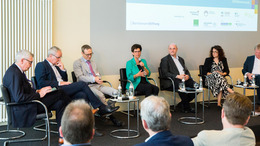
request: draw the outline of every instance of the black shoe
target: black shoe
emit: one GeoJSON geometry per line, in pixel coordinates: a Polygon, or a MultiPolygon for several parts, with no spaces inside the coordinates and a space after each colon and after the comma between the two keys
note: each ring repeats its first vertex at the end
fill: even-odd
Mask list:
{"type": "Polygon", "coordinates": [[[115,105],[116,101],[108,100],[107,103],[110,107],[115,107],[115,105]]]}
{"type": "Polygon", "coordinates": [[[110,119],[115,126],[119,127],[123,126],[123,122],[122,122],[118,120],[113,116],[112,115],[108,117],[110,117],[110,119]]]}
{"type": "Polygon", "coordinates": [[[114,112],[119,109],[119,106],[115,107],[112,107],[103,105],[103,106],[100,107],[99,112],[98,110],[99,115],[103,116],[110,115],[114,112]]]}
{"type": "Polygon", "coordinates": [[[104,134],[100,132],[95,129],[95,132],[94,136],[100,137],[104,135],[104,134]]]}
{"type": "Polygon", "coordinates": [[[190,109],[184,109],[180,112],[187,113],[195,113],[195,110],[192,108],[188,108],[190,109]]]}

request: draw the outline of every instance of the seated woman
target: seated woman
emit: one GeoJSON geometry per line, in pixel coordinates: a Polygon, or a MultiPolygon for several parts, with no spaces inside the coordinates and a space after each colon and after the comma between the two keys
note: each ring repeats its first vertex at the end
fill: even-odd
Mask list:
{"type": "Polygon", "coordinates": [[[221,46],[217,45],[212,47],[210,53],[210,57],[205,59],[203,74],[208,76],[207,77],[205,83],[210,89],[211,90],[214,97],[218,96],[217,97],[218,102],[217,104],[220,108],[221,106],[221,99],[223,95],[224,99],[228,93],[232,93],[234,92],[229,86],[225,77],[223,77],[229,74],[229,70],[226,58],[223,50],[221,46]]]}
{"type": "MultiPolygon", "coordinates": [[[[152,95],[158,95],[159,91],[159,88],[156,86],[150,83],[149,82],[147,78],[151,73],[148,67],[145,59],[140,59],[142,49],[141,45],[137,44],[134,44],[131,48],[133,58],[126,63],[126,71],[127,79],[131,81],[133,83],[134,89],[135,91],[139,91],[141,94],[145,94],[145,97],[152,95]]],[[[131,83],[127,82],[126,88],[129,89],[130,84],[131,83]]]]}

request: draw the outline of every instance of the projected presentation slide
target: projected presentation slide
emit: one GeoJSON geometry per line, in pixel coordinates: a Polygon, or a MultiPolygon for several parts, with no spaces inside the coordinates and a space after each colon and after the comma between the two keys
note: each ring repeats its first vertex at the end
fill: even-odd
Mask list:
{"type": "Polygon", "coordinates": [[[164,31],[168,30],[191,31],[257,31],[258,4],[258,0],[191,0],[126,0],[126,30],[160,30],[164,31]]]}

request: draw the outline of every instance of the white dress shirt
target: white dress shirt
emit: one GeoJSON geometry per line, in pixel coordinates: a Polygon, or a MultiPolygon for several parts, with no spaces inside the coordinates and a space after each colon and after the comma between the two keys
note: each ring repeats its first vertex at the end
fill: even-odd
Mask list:
{"type": "Polygon", "coordinates": [[[172,56],[171,56],[176,65],[177,68],[180,74],[181,76],[181,74],[185,74],[184,69],[180,62],[179,63],[179,58],[177,55],[176,58],[172,56]]]}

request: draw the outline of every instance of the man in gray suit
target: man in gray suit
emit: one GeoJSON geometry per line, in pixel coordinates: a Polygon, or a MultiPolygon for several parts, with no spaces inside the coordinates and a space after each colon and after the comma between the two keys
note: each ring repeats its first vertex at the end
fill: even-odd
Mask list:
{"type": "MultiPolygon", "coordinates": [[[[163,77],[169,77],[174,80],[175,90],[178,90],[179,88],[179,83],[181,83],[183,78],[185,79],[185,86],[193,88],[194,82],[186,66],[183,58],[177,55],[178,48],[176,44],[173,43],[168,46],[168,48],[169,54],[163,58],[161,59],[160,68],[161,68],[163,77]]],[[[194,113],[194,109],[191,108],[189,102],[193,100],[195,97],[194,93],[190,94],[189,94],[178,92],[179,95],[181,99],[181,102],[178,104],[181,109],[182,112],[187,113],[189,112],[194,113]]],[[[160,83],[160,84],[164,86],[164,88],[167,88],[172,89],[172,84],[170,80],[166,80],[160,83]]]]}
{"type": "MultiPolygon", "coordinates": [[[[73,65],[73,69],[76,77],[77,77],[77,81],[82,81],[90,84],[88,84],[88,85],[94,94],[98,97],[99,97],[102,102],[106,105],[107,105],[107,102],[104,94],[106,94],[112,96],[113,91],[114,92],[117,92],[117,90],[111,87],[106,86],[102,85],[103,81],[102,80],[99,72],[97,68],[97,66],[93,60],[91,60],[93,54],[91,46],[87,45],[84,45],[81,47],[81,51],[82,57],[75,61],[73,65]]],[[[112,122],[117,126],[121,126],[122,124],[122,122],[118,121],[111,115],[112,116],[109,116],[112,122]]]]}

